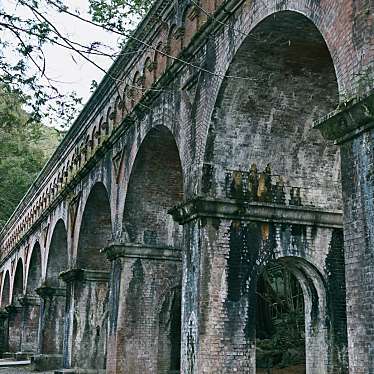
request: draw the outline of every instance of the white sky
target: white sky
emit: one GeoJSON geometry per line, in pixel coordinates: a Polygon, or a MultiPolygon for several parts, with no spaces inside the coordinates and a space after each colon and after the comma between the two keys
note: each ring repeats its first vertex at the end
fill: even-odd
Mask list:
{"type": "MultiPolygon", "coordinates": [[[[62,47],[50,45],[44,50],[47,62],[46,69],[46,74],[51,78],[58,81],[54,83],[62,93],[68,93],[75,90],[82,99],[84,104],[91,95],[90,88],[92,80],[100,81],[103,77],[104,73],[78,55],[62,47]]],[[[98,41],[113,48],[105,51],[111,53],[117,53],[118,38],[115,34],[107,32],[100,28],[89,24],[62,13],[55,13],[49,15],[49,19],[53,20],[54,24],[58,29],[72,40],[89,46],[91,42],[98,41]]],[[[79,10],[82,17],[90,19],[88,12],[88,0],[65,0],[68,6],[79,10]]],[[[27,12],[24,8],[17,7],[17,0],[0,0],[0,8],[4,7],[19,16],[27,16],[27,12]]],[[[105,69],[108,69],[113,61],[108,57],[91,55],[90,58],[105,69]]]]}

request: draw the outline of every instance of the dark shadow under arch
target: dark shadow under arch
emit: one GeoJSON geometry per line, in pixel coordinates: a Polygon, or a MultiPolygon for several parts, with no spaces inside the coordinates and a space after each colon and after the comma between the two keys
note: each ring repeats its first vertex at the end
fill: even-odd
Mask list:
{"type": "Polygon", "coordinates": [[[110,203],[107,191],[105,187],[102,183],[96,183],[91,190],[85,206],[79,236],[77,255],[77,266],[84,269],[101,270],[109,270],[110,264],[100,250],[107,246],[112,237],[112,227],[110,203]]]}
{"type": "Polygon", "coordinates": [[[3,284],[1,300],[1,307],[3,308],[10,304],[10,278],[9,271],[7,270],[3,279],[3,284]]]}
{"type": "Polygon", "coordinates": [[[50,244],[49,249],[47,264],[46,277],[46,285],[54,287],[60,287],[65,285],[59,276],[60,273],[67,270],[68,264],[67,232],[65,226],[64,221],[60,219],[55,225],[50,244]]]}
{"type": "Polygon", "coordinates": [[[35,290],[40,286],[41,282],[41,276],[42,272],[41,265],[41,250],[40,245],[37,241],[34,246],[32,251],[28,269],[27,283],[26,288],[26,292],[29,294],[35,294],[35,290]]]}
{"type": "Polygon", "coordinates": [[[183,201],[183,177],[178,148],[171,132],[165,126],[157,126],[149,131],[140,147],[133,165],[125,201],[123,224],[123,228],[128,240],[133,243],[141,243],[149,245],[179,246],[181,241],[181,231],[177,224],[173,223],[172,217],[168,214],[168,210],[183,201]]]}
{"type": "Polygon", "coordinates": [[[23,264],[22,259],[19,259],[17,263],[13,284],[12,299],[12,304],[13,304],[17,302],[19,297],[22,296],[24,288],[24,277],[23,264]]]}

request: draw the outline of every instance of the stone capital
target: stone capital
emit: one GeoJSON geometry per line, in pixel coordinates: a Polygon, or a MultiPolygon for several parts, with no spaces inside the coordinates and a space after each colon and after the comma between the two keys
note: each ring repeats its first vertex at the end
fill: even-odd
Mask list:
{"type": "Polygon", "coordinates": [[[29,295],[22,295],[18,300],[21,306],[36,306],[40,305],[40,301],[39,297],[36,296],[38,295],[31,295],[27,294],[29,295]]]}
{"type": "Polygon", "coordinates": [[[5,311],[8,313],[8,317],[9,316],[13,315],[22,310],[22,307],[14,304],[10,304],[5,307],[5,311]]]}
{"type": "Polygon", "coordinates": [[[78,268],[74,268],[63,272],[59,275],[63,281],[67,283],[76,282],[83,282],[87,281],[98,282],[108,282],[111,274],[107,271],[91,270],[78,268]]]}
{"type": "Polygon", "coordinates": [[[336,110],[314,123],[314,128],[320,130],[325,139],[333,140],[338,144],[344,143],[364,132],[374,128],[374,90],[373,90],[363,97],[358,98],[354,98],[344,103],[340,104],[336,110]]]}
{"type": "Polygon", "coordinates": [[[239,202],[234,199],[219,199],[198,197],[173,208],[169,211],[175,221],[182,225],[187,223],[196,219],[207,218],[247,221],[270,223],[309,225],[321,227],[338,228],[342,228],[343,223],[341,211],[327,211],[312,207],[282,205],[273,203],[251,202],[239,202]]]}
{"type": "Polygon", "coordinates": [[[42,285],[42,286],[38,288],[35,290],[38,295],[43,299],[52,299],[52,298],[57,296],[64,297],[66,296],[66,289],[64,288],[53,287],[45,285],[42,285]]]}
{"type": "Polygon", "coordinates": [[[162,246],[141,244],[129,243],[113,243],[101,251],[106,255],[110,261],[120,257],[125,258],[138,258],[156,260],[177,261],[181,261],[181,250],[172,247],[162,246]]]}

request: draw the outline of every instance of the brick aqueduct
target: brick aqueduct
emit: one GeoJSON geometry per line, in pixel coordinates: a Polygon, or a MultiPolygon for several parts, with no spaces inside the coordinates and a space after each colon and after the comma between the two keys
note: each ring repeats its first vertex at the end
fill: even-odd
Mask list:
{"type": "Polygon", "coordinates": [[[179,0],[158,0],[130,39],[124,53],[116,61],[1,233],[1,277],[0,350],[9,354],[34,354],[35,364],[112,373],[256,373],[256,278],[268,261],[287,267],[301,285],[305,306],[306,373],[374,373],[374,139],[374,13],[372,0],[179,0]]]}

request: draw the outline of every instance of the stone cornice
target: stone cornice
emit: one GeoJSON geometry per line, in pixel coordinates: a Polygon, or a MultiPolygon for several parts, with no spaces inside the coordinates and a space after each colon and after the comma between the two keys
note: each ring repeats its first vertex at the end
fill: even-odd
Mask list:
{"type": "Polygon", "coordinates": [[[76,281],[82,281],[103,282],[108,282],[110,278],[110,273],[107,271],[91,270],[75,268],[63,272],[59,275],[64,282],[68,283],[76,281]]]}
{"type": "Polygon", "coordinates": [[[374,89],[365,96],[339,105],[337,109],[315,123],[313,127],[321,131],[322,135],[329,140],[334,140],[338,145],[346,142],[360,134],[374,127],[374,89]]]}
{"type": "Polygon", "coordinates": [[[171,261],[181,261],[181,251],[178,249],[169,247],[161,246],[154,246],[142,244],[124,243],[118,244],[114,243],[101,251],[107,256],[109,260],[113,260],[120,257],[127,258],[136,258],[156,260],[171,261]]]}
{"type": "Polygon", "coordinates": [[[215,218],[233,220],[239,220],[265,222],[306,225],[334,228],[342,228],[343,223],[341,211],[326,211],[321,209],[301,206],[289,206],[277,204],[253,202],[248,203],[238,202],[232,199],[217,199],[199,197],[175,207],[168,211],[171,214],[174,220],[180,224],[184,224],[196,219],[203,218],[215,218]]]}

